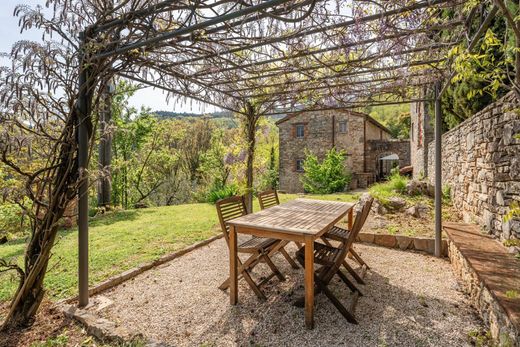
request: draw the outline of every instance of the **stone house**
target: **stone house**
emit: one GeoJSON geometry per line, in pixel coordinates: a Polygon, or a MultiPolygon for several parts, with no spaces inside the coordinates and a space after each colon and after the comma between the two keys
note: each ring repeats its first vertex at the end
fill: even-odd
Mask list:
{"type": "Polygon", "coordinates": [[[409,165],[409,140],[393,140],[389,130],[367,114],[344,109],[346,110],[303,111],[287,115],[276,123],[279,129],[280,156],[279,165],[280,190],[292,193],[303,192],[303,186],[300,180],[303,170],[303,163],[306,149],[318,156],[322,160],[327,151],[334,147],[340,150],[345,150],[347,154],[345,165],[350,171],[353,177],[350,188],[364,187],[373,182],[381,173],[380,159],[391,154],[398,154],[400,167],[409,165]]]}

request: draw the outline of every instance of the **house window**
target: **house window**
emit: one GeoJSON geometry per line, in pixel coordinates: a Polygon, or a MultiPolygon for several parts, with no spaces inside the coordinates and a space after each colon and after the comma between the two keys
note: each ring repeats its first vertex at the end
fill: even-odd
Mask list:
{"type": "Polygon", "coordinates": [[[304,159],[296,159],[296,165],[295,165],[297,173],[298,172],[303,172],[304,170],[304,159]]]}
{"type": "Polygon", "coordinates": [[[296,137],[299,138],[303,138],[305,135],[305,128],[304,124],[297,124],[296,127],[296,137]]]}
{"type": "Polygon", "coordinates": [[[339,133],[347,133],[347,121],[340,121],[339,124],[339,133]]]}

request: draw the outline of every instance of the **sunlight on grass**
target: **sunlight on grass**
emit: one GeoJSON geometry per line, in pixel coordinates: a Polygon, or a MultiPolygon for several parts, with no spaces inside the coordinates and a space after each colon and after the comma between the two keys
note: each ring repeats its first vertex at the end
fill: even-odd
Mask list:
{"type": "MultiPolygon", "coordinates": [[[[90,220],[90,274],[89,283],[93,285],[140,264],[154,260],[161,256],[183,248],[189,245],[220,233],[217,215],[213,204],[187,204],[182,205],[113,212],[90,220]]],[[[77,294],[77,229],[61,230],[54,249],[45,283],[50,298],[56,300],[77,294]]],[[[0,258],[12,259],[22,264],[26,240],[19,239],[0,246],[0,258]]],[[[17,284],[14,273],[7,274],[0,274],[0,301],[8,300],[13,294],[17,284]]],[[[343,193],[326,195],[305,195],[305,198],[354,202],[359,198],[359,194],[349,194],[343,193]]],[[[280,194],[281,203],[300,197],[296,194],[280,194]]],[[[255,198],[254,211],[260,210],[255,198]]]]}

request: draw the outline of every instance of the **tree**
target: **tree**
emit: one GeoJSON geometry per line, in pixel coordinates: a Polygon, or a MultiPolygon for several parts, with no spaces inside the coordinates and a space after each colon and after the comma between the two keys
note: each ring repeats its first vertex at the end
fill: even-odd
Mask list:
{"type": "Polygon", "coordinates": [[[345,167],[344,162],[346,158],[346,153],[343,151],[338,151],[334,148],[333,148],[327,152],[324,159],[320,162],[316,155],[308,151],[306,153],[306,157],[303,164],[304,172],[301,181],[306,192],[318,194],[328,194],[342,191],[350,184],[351,176],[345,167]]]}

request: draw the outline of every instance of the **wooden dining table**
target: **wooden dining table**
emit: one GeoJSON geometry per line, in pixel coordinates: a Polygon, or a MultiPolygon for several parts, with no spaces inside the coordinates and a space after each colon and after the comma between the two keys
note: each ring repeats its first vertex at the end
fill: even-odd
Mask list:
{"type": "Polygon", "coordinates": [[[354,203],[299,198],[291,201],[233,219],[227,222],[229,226],[230,272],[230,303],[235,306],[238,302],[238,290],[237,233],[253,235],[259,237],[272,238],[282,240],[294,241],[305,245],[305,326],[311,330],[314,326],[314,242],[341,220],[348,215],[348,221],[349,231],[352,227],[353,211],[354,203]]]}

